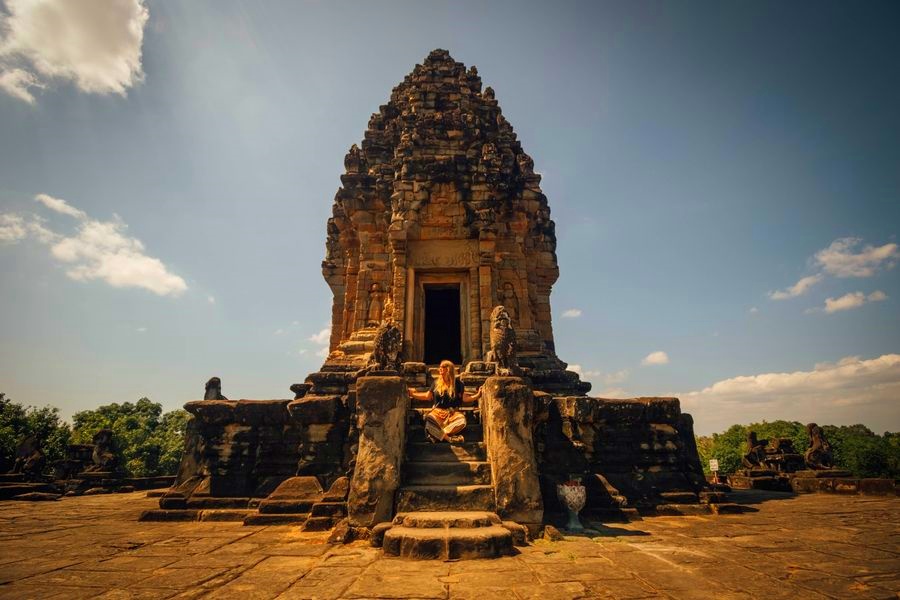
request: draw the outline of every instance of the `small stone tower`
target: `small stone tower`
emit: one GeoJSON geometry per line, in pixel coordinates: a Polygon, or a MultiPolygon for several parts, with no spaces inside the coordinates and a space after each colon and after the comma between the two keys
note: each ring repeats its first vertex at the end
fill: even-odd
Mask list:
{"type": "Polygon", "coordinates": [[[584,394],[589,388],[555,356],[549,293],[558,276],[554,223],[531,158],[523,150],[489,86],[484,88],[475,67],[468,69],[443,50],[435,50],[393,90],[389,102],[372,115],[360,147],[354,144],[345,158],[345,169],[328,224],[327,249],[322,272],[333,293],[331,352],[323,371],[363,365],[365,342],[371,339],[386,300],[393,301],[393,320],[404,335],[403,361],[434,364],[446,358],[460,364],[483,360],[489,346],[489,325],[492,308],[500,303],[507,307],[517,333],[520,363],[537,388],[555,393],[584,394]]]}

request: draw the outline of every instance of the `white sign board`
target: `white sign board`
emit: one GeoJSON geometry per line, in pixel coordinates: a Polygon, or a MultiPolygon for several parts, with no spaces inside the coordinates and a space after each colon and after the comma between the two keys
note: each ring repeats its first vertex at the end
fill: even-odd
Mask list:
{"type": "Polygon", "coordinates": [[[717,459],[709,459],[709,463],[710,471],[715,472],[719,471],[719,464],[717,459]]]}

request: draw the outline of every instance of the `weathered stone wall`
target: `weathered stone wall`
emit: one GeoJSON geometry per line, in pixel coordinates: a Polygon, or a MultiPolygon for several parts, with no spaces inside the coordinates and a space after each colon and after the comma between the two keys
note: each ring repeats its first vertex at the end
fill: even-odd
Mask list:
{"type": "Polygon", "coordinates": [[[349,426],[348,411],[342,398],[316,396],[297,400],[206,400],[186,403],[185,409],[193,415],[187,426],[185,448],[174,489],[161,499],[161,508],[183,508],[190,503],[202,503],[204,498],[221,498],[266,497],[284,480],[297,474],[317,476],[325,487],[345,473],[347,464],[345,439],[349,426]]]}
{"type": "Polygon", "coordinates": [[[543,414],[537,427],[538,457],[545,502],[551,510],[562,510],[555,498],[555,485],[571,477],[581,477],[588,489],[588,510],[609,508],[612,501],[609,490],[594,476],[599,474],[625,497],[630,505],[655,505],[681,493],[694,494],[700,491],[705,482],[693,436],[693,423],[690,415],[681,413],[678,398],[643,398],[620,400],[584,397],[543,397],[538,399],[543,414]]]}

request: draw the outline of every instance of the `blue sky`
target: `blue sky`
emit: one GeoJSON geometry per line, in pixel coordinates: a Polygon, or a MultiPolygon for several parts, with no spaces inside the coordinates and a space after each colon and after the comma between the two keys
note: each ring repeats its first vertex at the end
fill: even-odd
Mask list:
{"type": "Polygon", "coordinates": [[[606,397],[678,395],[702,434],[734,423],[783,418],[837,424],[864,423],[876,431],[900,430],[900,286],[897,239],[900,222],[900,7],[896,2],[739,3],[577,2],[169,2],[113,0],[97,12],[64,0],[4,1],[0,40],[0,390],[23,404],[60,406],[63,414],[147,396],[170,410],[200,396],[207,377],[219,375],[229,398],[289,397],[288,387],[319,367],[332,300],[320,272],[328,217],[348,146],[361,140],[368,119],[406,74],[434,48],[447,48],[456,60],[477,66],[540,172],[557,228],[561,276],[551,295],[557,351],[606,397]]]}

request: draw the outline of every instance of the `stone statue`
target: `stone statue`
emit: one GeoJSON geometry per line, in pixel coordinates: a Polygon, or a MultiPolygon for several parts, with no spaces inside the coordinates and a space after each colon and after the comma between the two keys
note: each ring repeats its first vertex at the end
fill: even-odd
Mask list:
{"type": "Polygon", "coordinates": [[[495,93],[492,87],[490,86],[486,86],[483,91],[482,96],[484,99],[494,100],[495,98],[495,93]]]}
{"type": "Polygon", "coordinates": [[[295,383],[290,386],[290,391],[294,393],[294,400],[297,400],[303,398],[309,389],[311,384],[303,383],[295,383]]]}
{"type": "Polygon", "coordinates": [[[227,398],[221,394],[221,380],[217,377],[212,377],[206,382],[204,400],[227,400],[227,398]]]}
{"type": "Polygon", "coordinates": [[[369,294],[367,312],[366,326],[373,327],[377,326],[381,323],[383,316],[383,301],[384,295],[378,283],[372,283],[369,290],[369,294]]]}
{"type": "Polygon", "coordinates": [[[389,296],[384,304],[384,317],[377,329],[374,340],[374,348],[366,368],[367,371],[400,371],[400,357],[402,350],[402,334],[399,328],[393,323],[393,303],[389,296]]]}
{"type": "Polygon", "coordinates": [[[357,174],[363,172],[361,155],[360,150],[356,144],[353,144],[349,150],[348,154],[345,157],[344,162],[345,168],[348,174],[357,174]]]}
{"type": "Polygon", "coordinates": [[[508,281],[503,283],[499,292],[501,304],[506,308],[509,314],[511,323],[519,323],[519,302],[514,287],[514,285],[508,281]]]}
{"type": "Polygon", "coordinates": [[[769,441],[765,439],[759,440],[755,432],[749,431],[747,438],[748,452],[742,457],[742,463],[745,468],[754,469],[765,468],[765,462],[766,454],[765,449],[769,441]]]}
{"type": "Polygon", "coordinates": [[[41,475],[46,462],[46,458],[44,453],[40,447],[38,440],[35,436],[27,436],[19,442],[16,453],[15,463],[10,473],[15,474],[22,474],[29,478],[35,477],[41,475]]]}
{"type": "Polygon", "coordinates": [[[497,374],[501,376],[518,376],[520,372],[517,361],[517,347],[515,331],[511,325],[510,315],[505,306],[497,305],[491,313],[490,348],[485,361],[497,363],[497,374]]]}
{"type": "Polygon", "coordinates": [[[109,429],[100,429],[93,437],[92,441],[94,445],[92,456],[92,463],[85,468],[85,472],[115,472],[118,468],[118,459],[113,441],[113,432],[109,429]]]}
{"type": "Polygon", "coordinates": [[[810,423],[806,426],[809,437],[809,447],[804,455],[804,459],[808,468],[815,470],[825,470],[834,468],[834,463],[832,449],[830,443],[826,440],[822,428],[815,423],[810,423]]]}
{"type": "Polygon", "coordinates": [[[523,175],[534,175],[534,162],[532,158],[526,153],[522,152],[516,156],[518,164],[520,173],[523,175]]]}

